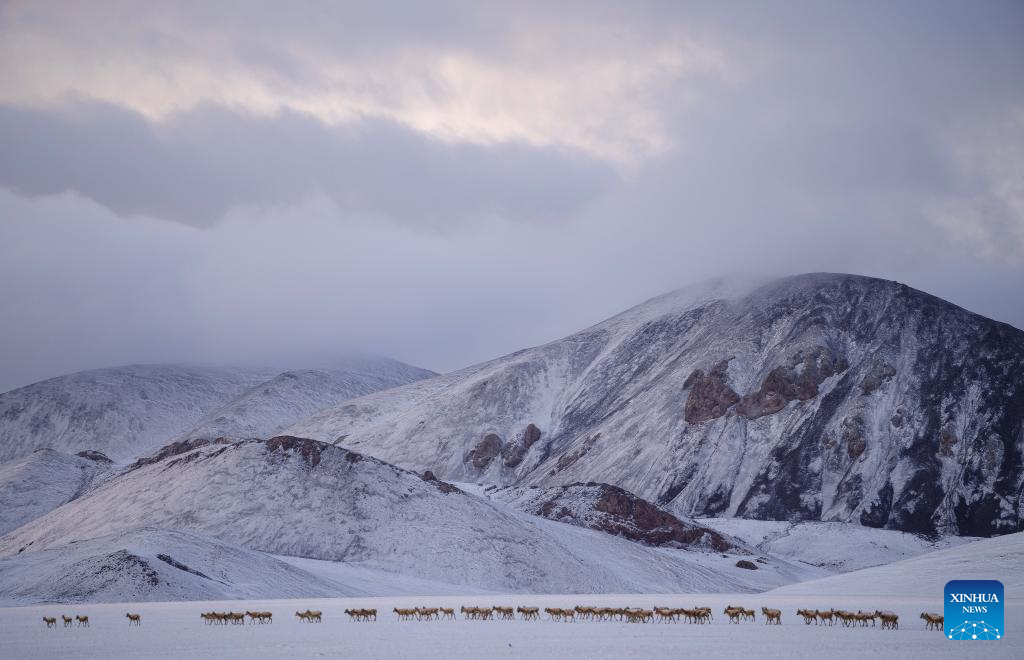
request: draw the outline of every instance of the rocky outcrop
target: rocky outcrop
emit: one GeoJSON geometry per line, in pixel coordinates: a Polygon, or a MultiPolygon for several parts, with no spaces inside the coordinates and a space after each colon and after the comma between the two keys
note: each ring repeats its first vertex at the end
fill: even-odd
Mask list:
{"type": "MultiPolygon", "coordinates": [[[[298,452],[310,467],[316,467],[321,462],[321,452],[330,445],[319,441],[291,436],[277,436],[266,441],[266,448],[272,452],[280,451],[285,452],[298,452]]],[[[358,456],[357,454],[349,453],[350,456],[358,456]]]]}
{"type": "Polygon", "coordinates": [[[702,370],[698,369],[691,373],[684,383],[684,388],[691,388],[684,409],[684,417],[687,422],[693,424],[703,422],[722,417],[730,407],[740,400],[739,396],[728,384],[728,360],[724,360],[716,364],[706,375],[702,370]]]}
{"type": "Polygon", "coordinates": [[[755,563],[748,560],[739,560],[735,565],[739,568],[750,570],[758,570],[758,567],[755,563]]]}
{"type": "Polygon", "coordinates": [[[880,388],[886,382],[896,375],[896,371],[894,367],[883,360],[878,359],[874,362],[860,383],[860,387],[863,394],[868,395],[880,388]]]}
{"type": "Polygon", "coordinates": [[[447,494],[465,494],[462,490],[452,484],[439,480],[436,477],[432,471],[428,470],[421,475],[423,480],[434,485],[440,492],[447,494]]]}
{"type": "Polygon", "coordinates": [[[845,358],[836,356],[827,348],[819,346],[806,351],[797,351],[786,363],[771,370],[757,391],[742,397],[736,409],[738,414],[748,419],[754,419],[779,412],[792,400],[805,401],[818,396],[818,386],[828,378],[847,369],[848,365],[845,358]]]}
{"type": "Polygon", "coordinates": [[[732,544],[715,531],[682,520],[671,513],[623,489],[603,483],[584,483],[552,488],[530,496],[522,506],[528,512],[554,520],[601,531],[653,546],[682,547],[700,546],[723,552],[732,549],[732,544]]]}
{"type": "Polygon", "coordinates": [[[531,422],[517,438],[503,446],[501,452],[503,462],[506,467],[513,468],[521,464],[530,448],[541,438],[541,430],[531,422]]]}
{"type": "Polygon", "coordinates": [[[180,455],[211,444],[227,444],[229,441],[225,438],[218,438],[214,439],[204,438],[191,439],[173,442],[163,447],[151,456],[141,458],[129,466],[128,470],[133,470],[162,461],[168,458],[180,455]]]}
{"type": "Polygon", "coordinates": [[[850,459],[858,459],[864,452],[866,448],[865,431],[865,424],[862,415],[854,415],[844,419],[842,425],[842,441],[850,459]]]}
{"type": "Polygon", "coordinates": [[[500,437],[496,434],[492,433],[488,433],[466,454],[464,461],[478,471],[486,470],[492,460],[500,454],[502,447],[502,442],[500,437]]]}
{"type": "Polygon", "coordinates": [[[110,464],[114,461],[101,452],[96,450],[84,450],[77,452],[76,455],[82,458],[96,462],[106,464],[110,464]]]}

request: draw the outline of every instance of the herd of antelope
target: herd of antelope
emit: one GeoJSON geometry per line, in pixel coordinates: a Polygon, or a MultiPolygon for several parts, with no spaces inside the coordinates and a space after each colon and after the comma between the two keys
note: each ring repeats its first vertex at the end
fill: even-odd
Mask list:
{"type": "MultiPolygon", "coordinates": [[[[605,621],[623,621],[631,623],[672,623],[684,621],[696,624],[710,623],[714,618],[710,607],[672,608],[655,606],[650,609],[597,607],[577,605],[573,608],[543,608],[550,621],[571,622],[582,620],[605,621]]],[[[900,617],[891,611],[853,612],[842,610],[799,609],[795,612],[807,624],[833,626],[837,619],[844,627],[863,627],[880,625],[881,629],[898,630],[900,617]]],[[[540,620],[540,608],[534,607],[489,606],[462,606],[460,612],[466,620],[515,620],[517,613],[522,621],[540,620]]],[[[250,624],[273,624],[273,615],[270,611],[212,612],[200,613],[201,619],[208,625],[245,625],[247,616],[250,624]]],[[[396,608],[392,609],[399,621],[456,620],[454,608],[438,607],[396,608]]],[[[723,612],[731,625],[756,621],[756,611],[739,606],[728,605],[723,612]]],[[[345,613],[355,622],[377,621],[377,609],[345,609],[345,613]]],[[[921,612],[920,618],[925,621],[927,630],[943,630],[944,619],[942,615],[921,612]]],[[[762,606],[761,611],[765,625],[781,625],[782,611],[762,606]]],[[[78,615],[73,618],[62,614],[63,627],[90,627],[89,616],[78,615]]],[[[322,611],[308,610],[294,612],[300,622],[322,623],[322,611]]],[[[129,626],[141,626],[141,614],[126,613],[129,626]]],[[[56,628],[58,620],[54,617],[42,617],[47,628],[56,628]]]]}
{"type": "MultiPolygon", "coordinates": [[[[65,615],[60,615],[63,622],[63,627],[68,628],[75,624],[80,627],[90,627],[90,621],[88,616],[78,615],[73,618],[65,615]]],[[[58,625],[56,617],[43,617],[43,621],[47,628],[54,628],[58,625]]],[[[138,626],[141,621],[139,615],[128,614],[130,626],[133,623],[138,626]]]]}
{"type": "MultiPolygon", "coordinates": [[[[798,609],[797,615],[802,616],[805,623],[809,626],[812,622],[816,625],[833,625],[837,618],[844,627],[867,627],[869,623],[873,626],[880,622],[880,628],[895,630],[899,628],[899,616],[891,611],[855,612],[834,609],[826,610],[820,610],[798,609]]],[[[933,629],[933,622],[938,621],[938,630],[942,630],[944,617],[928,613],[921,613],[920,617],[926,621],[927,629],[933,629]]]]}

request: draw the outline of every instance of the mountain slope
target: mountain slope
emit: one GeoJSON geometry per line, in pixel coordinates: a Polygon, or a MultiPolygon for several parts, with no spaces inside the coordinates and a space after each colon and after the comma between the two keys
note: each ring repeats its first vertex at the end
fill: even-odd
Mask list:
{"type": "Polygon", "coordinates": [[[331,445],[292,437],[279,437],[264,441],[225,441],[181,443],[135,465],[85,495],[0,538],[0,556],[28,556],[77,541],[149,527],[188,531],[249,549],[279,554],[343,561],[357,566],[494,591],[563,592],[608,592],[712,590],[752,591],[823,573],[769,559],[756,571],[738,569],[735,555],[652,548],[597,532],[536,518],[491,503],[450,486],[331,445]]]}
{"type": "Polygon", "coordinates": [[[885,565],[786,586],[772,590],[772,594],[834,594],[888,597],[898,593],[901,597],[923,596],[941,600],[943,584],[952,579],[997,579],[1003,582],[1007,595],[1016,596],[1024,591],[1024,533],[1015,533],[1000,537],[982,540],[930,553],[885,565]]]}
{"type": "Polygon", "coordinates": [[[26,457],[0,465],[0,536],[45,514],[84,493],[92,484],[100,482],[113,471],[110,461],[101,455],[85,452],[80,456],[64,454],[50,449],[41,449],[26,457]]]}
{"type": "Polygon", "coordinates": [[[449,480],[543,486],[606,481],[686,516],[738,516],[763,519],[841,521],[908,531],[985,536],[1022,528],[1024,445],[1024,331],[979,316],[924,293],[893,282],[850,275],[812,274],[759,283],[718,281],[661,296],[570,337],[452,374],[328,408],[291,427],[286,432],[332,441],[344,436],[344,445],[411,469],[430,470],[449,480]]]}
{"type": "Polygon", "coordinates": [[[121,602],[271,598],[358,595],[322,578],[265,554],[236,547],[203,536],[177,531],[139,529],[0,560],[0,602],[28,603],[43,602],[121,602]]]}
{"type": "Polygon", "coordinates": [[[37,449],[48,448],[71,453],[89,449],[99,450],[117,462],[146,455],[176,438],[229,436],[265,437],[323,407],[333,405],[350,398],[431,376],[431,372],[383,358],[349,359],[329,371],[283,371],[266,368],[199,367],[172,365],[139,365],[86,371],[59,377],[0,394],[0,462],[26,456],[37,449]]]}
{"type": "Polygon", "coordinates": [[[179,439],[228,437],[243,438],[266,438],[322,409],[347,400],[434,376],[432,372],[389,360],[378,359],[371,364],[364,362],[344,370],[295,370],[283,372],[251,388],[179,435],[179,439]]]}

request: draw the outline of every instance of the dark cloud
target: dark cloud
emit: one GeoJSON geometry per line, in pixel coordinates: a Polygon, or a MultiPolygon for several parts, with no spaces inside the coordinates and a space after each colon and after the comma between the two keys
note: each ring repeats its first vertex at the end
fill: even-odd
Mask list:
{"type": "Polygon", "coordinates": [[[287,205],[315,195],[327,196],[343,211],[383,215],[405,222],[446,227],[472,217],[496,215],[527,221],[543,221],[566,216],[614,182],[617,176],[608,166],[564,148],[539,148],[520,143],[484,145],[442,142],[380,118],[332,127],[308,116],[286,111],[271,117],[254,117],[211,105],[178,114],[155,124],[136,113],[104,103],[82,100],[43,110],[0,105],[0,185],[26,195],[50,195],[73,190],[123,215],[147,215],[204,227],[213,224],[235,205],[287,205]]]}

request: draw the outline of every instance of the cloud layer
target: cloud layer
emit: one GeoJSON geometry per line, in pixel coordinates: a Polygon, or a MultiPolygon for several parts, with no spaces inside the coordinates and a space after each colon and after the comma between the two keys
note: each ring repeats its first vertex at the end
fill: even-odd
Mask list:
{"type": "Polygon", "coordinates": [[[443,371],[560,336],[667,289],[728,272],[848,271],[897,279],[1024,328],[1024,67],[1024,10],[1019,3],[904,3],[894,7],[805,4],[516,3],[507,7],[445,3],[284,10],[278,3],[186,4],[156,8],[133,4],[10,3],[0,3],[0,312],[0,390],[73,369],[136,361],[180,360],[309,363],[350,350],[380,352],[443,371]]]}

